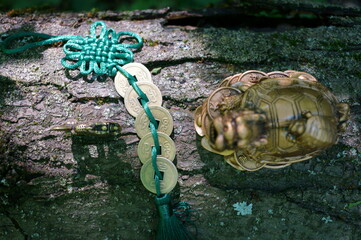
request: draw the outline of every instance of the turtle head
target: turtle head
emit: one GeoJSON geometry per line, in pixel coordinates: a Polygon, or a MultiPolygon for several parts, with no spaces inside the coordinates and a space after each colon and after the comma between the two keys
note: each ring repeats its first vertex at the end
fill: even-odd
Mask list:
{"type": "Polygon", "coordinates": [[[267,143],[266,135],[266,126],[267,120],[265,114],[246,109],[239,111],[231,111],[217,117],[213,119],[213,121],[210,127],[211,129],[209,138],[210,144],[214,149],[218,151],[231,150],[235,150],[245,148],[251,146],[258,147],[267,143]]]}

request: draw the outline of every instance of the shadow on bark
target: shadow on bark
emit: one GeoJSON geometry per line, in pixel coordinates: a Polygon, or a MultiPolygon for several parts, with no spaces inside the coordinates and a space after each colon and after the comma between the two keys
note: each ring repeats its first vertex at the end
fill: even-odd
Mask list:
{"type": "Polygon", "coordinates": [[[123,162],[121,156],[125,154],[126,144],[123,140],[109,137],[89,136],[72,136],[72,150],[74,158],[78,164],[76,180],[79,184],[87,184],[86,181],[99,180],[107,181],[110,185],[124,185],[124,183],[132,184],[134,177],[134,173],[132,168],[129,163],[123,162]]]}

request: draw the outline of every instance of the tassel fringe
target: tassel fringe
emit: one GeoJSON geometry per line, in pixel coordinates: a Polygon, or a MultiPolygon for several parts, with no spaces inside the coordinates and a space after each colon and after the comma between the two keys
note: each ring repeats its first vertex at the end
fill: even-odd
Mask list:
{"type": "Polygon", "coordinates": [[[166,194],[155,198],[158,211],[160,216],[160,220],[158,224],[157,231],[156,240],[194,240],[194,237],[190,234],[187,231],[181,222],[174,213],[171,204],[171,199],[170,195],[166,194]]]}

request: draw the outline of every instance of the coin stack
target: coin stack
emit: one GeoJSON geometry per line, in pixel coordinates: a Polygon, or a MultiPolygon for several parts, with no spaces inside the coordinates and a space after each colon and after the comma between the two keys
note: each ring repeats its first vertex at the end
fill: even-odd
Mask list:
{"type": "MultiPolygon", "coordinates": [[[[242,152],[232,149],[226,149],[222,151],[217,151],[209,139],[214,135],[214,129],[213,120],[222,113],[238,108],[241,104],[239,95],[241,95],[251,87],[259,82],[263,79],[275,78],[280,79],[280,84],[289,84],[289,78],[296,78],[306,80],[313,82],[318,82],[313,76],[308,73],[290,70],[284,72],[280,71],[276,71],[267,73],[261,71],[251,70],[243,73],[236,74],[225,79],[220,83],[218,87],[208,98],[203,104],[196,109],[194,116],[194,124],[196,131],[202,138],[201,142],[203,147],[209,151],[223,155],[225,161],[238,170],[247,171],[255,171],[264,167],[267,168],[281,168],[290,165],[291,161],[281,163],[271,160],[264,162],[257,161],[256,157],[248,158],[242,152]]],[[[233,124],[230,123],[225,128],[229,130],[228,134],[234,137],[239,126],[233,127],[234,124],[239,125],[235,120],[233,124]]],[[[261,138],[257,144],[261,145],[263,140],[261,138]]],[[[295,160],[296,162],[300,160],[295,160]]]]}
{"type": "Polygon", "coordinates": [[[155,141],[159,142],[159,149],[157,149],[157,166],[162,175],[160,182],[160,188],[161,194],[169,193],[176,185],[178,177],[178,172],[173,162],[175,158],[176,150],[174,142],[170,137],[173,130],[173,119],[168,110],[162,107],[162,96],[160,91],[157,86],[153,84],[150,71],[143,65],[139,63],[130,63],[123,66],[122,68],[137,79],[137,85],[145,94],[149,98],[148,106],[157,123],[157,139],[154,139],[153,135],[150,129],[150,121],[146,112],[142,105],[136,92],[130,85],[127,78],[122,73],[118,72],[115,78],[115,87],[117,91],[124,99],[126,109],[132,116],[136,118],[135,123],[135,128],[140,140],[137,151],[139,158],[143,165],[140,173],[142,182],[146,189],[153,193],[157,193],[156,184],[154,180],[155,172],[152,163],[152,148],[156,146],[155,141]]]}

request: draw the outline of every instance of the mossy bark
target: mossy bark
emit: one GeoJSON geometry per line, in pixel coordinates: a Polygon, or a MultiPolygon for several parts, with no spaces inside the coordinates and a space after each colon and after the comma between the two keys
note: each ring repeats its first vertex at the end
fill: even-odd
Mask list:
{"type": "MultiPolygon", "coordinates": [[[[31,31],[57,35],[69,34],[87,36],[91,22],[101,19],[112,29],[136,32],[144,38],[145,44],[142,51],[135,53],[135,61],[145,64],[150,70],[155,69],[153,79],[163,94],[164,106],[169,109],[175,121],[173,138],[177,147],[177,166],[180,173],[179,183],[173,194],[175,199],[190,202],[199,214],[195,223],[199,239],[356,239],[360,234],[360,205],[349,208],[344,206],[361,200],[361,145],[360,141],[361,107],[361,69],[361,10],[312,4],[298,4],[291,1],[269,1],[270,6],[248,2],[233,10],[189,12],[173,12],[168,9],[122,13],[107,12],[89,13],[0,14],[0,38],[19,31],[31,31]],[[232,168],[217,155],[208,152],[202,148],[193,126],[193,112],[224,78],[251,69],[269,71],[294,69],[308,72],[333,91],[339,100],[351,103],[351,118],[346,132],[341,135],[338,144],[315,158],[278,170],[265,169],[255,172],[241,172],[232,168]],[[253,204],[252,215],[238,216],[232,205],[243,201],[253,204]],[[221,22],[225,15],[239,16],[242,23],[236,24],[233,17],[221,22]],[[273,11],[275,5],[280,7],[278,12],[273,11]],[[261,17],[262,22],[254,22],[261,17]]],[[[78,77],[76,72],[66,71],[59,61],[64,55],[60,46],[50,46],[33,49],[16,55],[0,54],[0,239],[151,239],[154,234],[156,213],[152,195],[144,189],[139,179],[140,163],[135,152],[139,141],[135,133],[133,118],[126,112],[123,99],[117,95],[112,79],[94,79],[78,77]],[[62,124],[70,119],[84,122],[103,119],[119,122],[123,127],[123,135],[113,139],[74,136],[48,131],[51,126],[62,124]]],[[[187,224],[191,231],[196,232],[193,224],[187,224]]]]}

